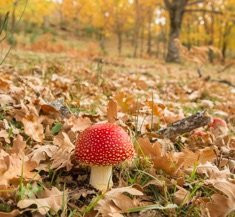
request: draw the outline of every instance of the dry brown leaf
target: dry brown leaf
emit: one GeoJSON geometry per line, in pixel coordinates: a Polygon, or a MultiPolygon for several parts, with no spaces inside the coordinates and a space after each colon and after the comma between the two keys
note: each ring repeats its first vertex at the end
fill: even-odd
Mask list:
{"type": "Polygon", "coordinates": [[[161,147],[160,143],[156,142],[154,144],[150,143],[149,139],[147,138],[141,138],[141,136],[138,140],[138,143],[145,156],[147,156],[150,160],[153,159],[161,157],[161,147]]]}
{"type": "Polygon", "coordinates": [[[38,142],[42,142],[44,138],[44,134],[43,127],[41,123],[43,119],[42,118],[44,117],[38,117],[34,115],[31,115],[33,114],[25,116],[22,120],[23,125],[24,123],[24,130],[27,135],[31,137],[36,141],[38,142]]]}
{"type": "Polygon", "coordinates": [[[17,154],[22,154],[22,153],[26,146],[26,142],[22,140],[24,139],[23,138],[19,133],[16,138],[15,140],[14,138],[13,145],[11,152],[17,154]]]}
{"type": "Polygon", "coordinates": [[[226,180],[230,177],[230,173],[229,169],[227,169],[220,171],[217,167],[213,165],[209,162],[205,163],[207,164],[202,165],[198,165],[197,168],[197,173],[202,175],[206,178],[205,182],[214,184],[212,183],[218,182],[218,180],[226,180]]]}
{"type": "Polygon", "coordinates": [[[184,161],[183,157],[176,158],[174,155],[174,153],[172,152],[168,154],[162,154],[161,144],[158,142],[153,143],[155,144],[150,143],[149,139],[147,138],[139,138],[138,141],[138,143],[143,152],[145,156],[149,158],[150,161],[154,164],[154,168],[163,170],[167,173],[173,175],[179,175],[183,172],[180,169],[184,161]]]}
{"type": "Polygon", "coordinates": [[[15,100],[10,96],[5,94],[0,94],[0,103],[1,105],[10,104],[10,103],[15,104],[15,100]]]}
{"type": "Polygon", "coordinates": [[[3,217],[15,217],[20,215],[22,213],[17,209],[14,210],[10,212],[0,212],[0,216],[3,217]]]}
{"type": "Polygon", "coordinates": [[[91,125],[92,125],[92,124],[91,120],[87,117],[76,117],[71,115],[68,119],[65,119],[65,124],[64,128],[68,128],[74,132],[79,132],[84,130],[91,125]]]}
{"type": "Polygon", "coordinates": [[[154,102],[154,105],[152,101],[150,101],[149,100],[148,105],[150,108],[151,109],[153,109],[153,114],[156,116],[161,116],[162,115],[162,111],[166,108],[165,107],[164,105],[159,103],[160,104],[155,104],[154,102]]]}
{"type": "MultiPolygon", "coordinates": [[[[0,88],[1,90],[9,88],[9,86],[10,86],[8,82],[4,81],[1,77],[0,82],[0,88]]],[[[8,79],[9,79],[9,78],[8,77],[8,79]]]]}
{"type": "Polygon", "coordinates": [[[66,191],[60,191],[55,187],[54,187],[50,190],[45,188],[42,192],[37,194],[37,199],[26,199],[20,200],[17,204],[18,207],[22,209],[26,208],[34,204],[37,205],[37,210],[40,214],[45,215],[49,212],[53,214],[54,213],[55,214],[54,210],[55,211],[57,212],[63,208],[66,210],[66,202],[68,197],[66,191]]]}
{"type": "Polygon", "coordinates": [[[214,184],[214,187],[226,195],[227,196],[225,196],[218,194],[213,194],[211,198],[212,198],[212,202],[207,203],[206,206],[207,207],[209,211],[211,216],[216,217],[226,217],[231,211],[235,210],[235,184],[232,183],[224,180],[225,181],[218,181],[218,182],[214,184]]]}
{"type": "Polygon", "coordinates": [[[183,164],[185,168],[187,168],[195,165],[196,164],[205,164],[206,162],[210,162],[214,160],[216,157],[216,155],[213,150],[209,148],[204,148],[206,149],[197,150],[194,152],[193,152],[188,149],[183,149],[181,153],[174,155],[178,155],[184,158],[184,164],[183,164]]]}
{"type": "Polygon", "coordinates": [[[59,111],[57,111],[53,106],[46,104],[45,104],[41,105],[41,107],[42,111],[46,114],[55,113],[59,113],[59,111]]]}
{"type": "Polygon", "coordinates": [[[45,161],[48,157],[51,158],[54,153],[58,150],[58,147],[54,145],[50,144],[46,144],[48,145],[36,145],[33,147],[33,151],[31,153],[30,152],[28,156],[39,165],[41,161],[45,161]]]}
{"type": "Polygon", "coordinates": [[[116,121],[117,115],[117,102],[113,100],[110,100],[108,104],[107,111],[107,118],[109,123],[114,123],[116,121]]]}
{"type": "Polygon", "coordinates": [[[177,114],[167,109],[164,109],[163,112],[163,117],[164,121],[168,124],[170,124],[177,121],[182,119],[184,118],[184,114],[183,111],[180,111],[179,114],[177,114]]]}
{"type": "Polygon", "coordinates": [[[4,138],[5,142],[10,143],[10,139],[8,137],[8,132],[6,130],[2,129],[1,131],[0,129],[0,138],[4,138]]]}
{"type": "Polygon", "coordinates": [[[0,150],[0,179],[1,177],[7,169],[7,164],[5,163],[5,159],[8,155],[4,150],[0,150]]]}
{"type": "Polygon", "coordinates": [[[190,202],[189,196],[190,194],[190,192],[183,188],[180,188],[174,195],[173,202],[179,206],[181,206],[186,204],[190,202]]]}
{"type": "Polygon", "coordinates": [[[131,109],[136,109],[136,105],[135,98],[133,97],[127,97],[125,93],[123,92],[119,92],[121,93],[115,93],[114,98],[117,103],[117,104],[121,109],[124,112],[129,112],[133,110],[131,109]]]}
{"type": "Polygon", "coordinates": [[[0,178],[0,185],[5,186],[9,185],[7,184],[13,184],[11,185],[18,184],[20,181],[21,176],[25,181],[33,179],[37,180],[40,178],[38,174],[34,172],[32,172],[35,168],[37,166],[36,162],[27,159],[27,157],[23,158],[20,156],[16,154],[12,154],[4,157],[4,161],[5,167],[4,165],[5,170],[0,178]]]}
{"type": "Polygon", "coordinates": [[[73,156],[75,147],[73,143],[70,140],[69,136],[65,132],[61,132],[56,136],[54,137],[53,144],[57,146],[58,148],[57,152],[54,152],[51,158],[53,161],[51,165],[51,168],[57,170],[61,168],[66,167],[67,171],[69,171],[73,166],[73,165],[71,161],[71,156],[73,156]]]}
{"type": "Polygon", "coordinates": [[[128,196],[123,194],[124,192],[128,193],[132,195],[139,196],[143,195],[141,186],[136,185],[125,187],[113,189],[106,193],[104,197],[95,205],[94,209],[98,211],[103,215],[101,216],[113,216],[124,212],[128,209],[133,208],[137,206],[132,199],[128,196]]]}

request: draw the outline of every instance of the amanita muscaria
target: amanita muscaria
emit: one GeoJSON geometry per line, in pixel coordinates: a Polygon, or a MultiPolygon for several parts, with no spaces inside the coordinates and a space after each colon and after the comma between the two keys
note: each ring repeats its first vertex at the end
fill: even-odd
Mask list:
{"type": "Polygon", "coordinates": [[[75,154],[78,161],[84,164],[91,166],[90,184],[96,188],[102,191],[106,190],[108,187],[112,187],[113,184],[112,179],[112,166],[116,165],[123,161],[134,158],[134,150],[132,142],[128,134],[125,130],[118,126],[114,124],[106,123],[102,123],[93,125],[84,130],[78,137],[76,143],[75,154]]]}
{"type": "Polygon", "coordinates": [[[209,129],[215,137],[216,138],[222,138],[228,135],[229,130],[227,124],[223,119],[219,118],[213,118],[212,123],[211,123],[208,125],[209,129]]]}

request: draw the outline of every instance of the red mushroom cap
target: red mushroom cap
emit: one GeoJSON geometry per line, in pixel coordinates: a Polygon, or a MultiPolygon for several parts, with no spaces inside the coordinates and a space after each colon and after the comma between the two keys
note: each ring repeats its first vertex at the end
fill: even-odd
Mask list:
{"type": "Polygon", "coordinates": [[[213,118],[212,124],[211,122],[208,126],[214,128],[216,128],[218,126],[227,127],[227,124],[223,119],[219,118],[213,118]]]}
{"type": "Polygon", "coordinates": [[[100,166],[115,165],[121,162],[134,157],[134,150],[133,145],[129,136],[122,128],[114,124],[105,123],[103,124],[96,124],[89,127],[82,132],[77,138],[75,151],[76,157],[79,162],[95,166],[93,165],[100,166]]]}

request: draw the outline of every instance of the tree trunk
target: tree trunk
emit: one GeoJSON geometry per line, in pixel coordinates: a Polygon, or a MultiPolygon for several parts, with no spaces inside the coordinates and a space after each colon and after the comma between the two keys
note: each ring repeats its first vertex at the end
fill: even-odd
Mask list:
{"type": "Polygon", "coordinates": [[[100,41],[100,43],[99,44],[101,49],[104,55],[106,53],[105,42],[105,34],[103,32],[103,28],[101,28],[100,33],[100,37],[99,35],[100,41]]]}
{"type": "Polygon", "coordinates": [[[14,1],[13,4],[12,17],[11,29],[12,31],[15,27],[16,19],[15,11],[17,6],[17,1],[14,1]]]}
{"type": "Polygon", "coordinates": [[[148,37],[147,42],[147,54],[151,55],[151,43],[152,37],[151,30],[152,16],[151,10],[149,7],[148,14],[148,35],[147,39],[148,37]]]}
{"type": "Polygon", "coordinates": [[[166,59],[167,62],[174,62],[179,63],[180,61],[180,54],[178,48],[175,44],[174,40],[180,37],[180,34],[181,26],[183,18],[185,7],[187,3],[187,0],[174,0],[171,2],[167,1],[169,0],[164,0],[165,2],[165,4],[169,13],[170,19],[170,31],[168,45],[168,51],[166,59]]]}
{"type": "Polygon", "coordinates": [[[221,51],[223,56],[222,59],[222,63],[225,63],[226,53],[227,47],[227,43],[225,39],[222,44],[222,51],[221,51]]]}
{"type": "Polygon", "coordinates": [[[136,12],[135,25],[134,33],[133,42],[134,48],[133,57],[135,58],[137,57],[138,41],[139,32],[140,18],[139,0],[135,0],[135,8],[136,12]]]}
{"type": "Polygon", "coordinates": [[[119,55],[121,55],[122,47],[122,33],[120,32],[117,33],[118,39],[118,49],[119,55]]]}
{"type": "Polygon", "coordinates": [[[144,26],[142,26],[141,29],[141,38],[140,51],[140,57],[142,58],[143,57],[144,45],[144,26]]]}
{"type": "Polygon", "coordinates": [[[230,25],[229,24],[227,21],[225,24],[225,29],[223,35],[222,49],[221,50],[223,56],[222,63],[226,62],[225,61],[227,48],[228,43],[227,42],[227,38],[231,33],[232,30],[235,26],[235,22],[230,25]]]}
{"type": "MultiPolygon", "coordinates": [[[[210,35],[209,46],[213,46],[214,44],[214,26],[215,20],[214,22],[215,16],[214,18],[214,13],[211,13],[211,19],[210,32],[211,34],[210,35]]],[[[213,49],[209,48],[208,54],[209,60],[209,62],[213,64],[214,60],[214,53],[213,49]]],[[[214,11],[214,8],[212,4],[211,6],[211,10],[214,11]]]]}

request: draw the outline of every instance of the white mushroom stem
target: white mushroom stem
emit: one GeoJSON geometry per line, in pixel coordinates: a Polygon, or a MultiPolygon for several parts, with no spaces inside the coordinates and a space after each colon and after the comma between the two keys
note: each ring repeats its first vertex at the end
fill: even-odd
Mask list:
{"type": "Polygon", "coordinates": [[[112,177],[112,166],[92,166],[91,169],[90,180],[90,184],[94,187],[102,191],[104,191],[109,188],[113,186],[112,177]]]}

